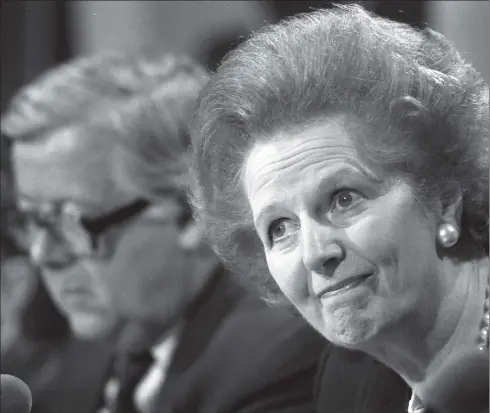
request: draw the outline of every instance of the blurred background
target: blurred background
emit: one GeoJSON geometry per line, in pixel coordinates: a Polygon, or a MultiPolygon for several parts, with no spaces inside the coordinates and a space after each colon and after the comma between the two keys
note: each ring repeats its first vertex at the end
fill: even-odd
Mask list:
{"type": "MultiPolygon", "coordinates": [[[[1,106],[3,111],[12,95],[22,86],[52,66],[78,55],[113,48],[131,49],[144,47],[156,50],[186,53],[191,55],[214,71],[222,57],[257,29],[267,23],[274,23],[284,18],[316,8],[331,8],[331,2],[321,1],[282,1],[274,0],[250,1],[41,1],[1,0],[1,106]]],[[[490,5],[488,1],[376,1],[355,2],[382,16],[421,27],[430,26],[444,33],[469,59],[488,81],[490,80],[490,57],[486,43],[490,37],[490,5]]],[[[1,139],[1,192],[2,238],[5,234],[6,223],[11,221],[13,206],[8,145],[1,139]]],[[[7,244],[2,241],[2,254],[9,254],[7,244]]]]}
{"type": "MultiPolygon", "coordinates": [[[[267,23],[273,23],[286,17],[316,8],[330,8],[332,2],[322,1],[290,1],[284,0],[238,1],[41,1],[1,0],[1,92],[2,111],[15,90],[51,66],[80,54],[86,54],[110,48],[130,48],[149,47],[157,50],[189,53],[214,70],[222,56],[245,38],[254,30],[267,23]]],[[[489,36],[490,7],[487,1],[376,1],[357,1],[380,15],[419,26],[428,25],[441,31],[460,48],[488,80],[490,76],[490,56],[485,43],[489,36]]]]}
{"type": "MultiPolygon", "coordinates": [[[[78,55],[113,48],[131,49],[145,47],[157,50],[188,53],[203,63],[211,70],[215,70],[222,57],[262,25],[276,22],[286,17],[316,8],[330,8],[333,2],[317,1],[264,0],[260,1],[95,1],[42,1],[1,0],[1,108],[3,112],[8,101],[18,88],[30,81],[50,67],[78,55]]],[[[372,1],[355,2],[380,15],[417,26],[430,26],[440,31],[456,44],[488,81],[490,80],[490,56],[486,42],[490,37],[490,5],[488,1],[372,1]]],[[[10,179],[8,147],[2,138],[1,149],[2,192],[1,196],[2,220],[6,217],[3,211],[9,210],[12,198],[7,183],[10,179]]]]}

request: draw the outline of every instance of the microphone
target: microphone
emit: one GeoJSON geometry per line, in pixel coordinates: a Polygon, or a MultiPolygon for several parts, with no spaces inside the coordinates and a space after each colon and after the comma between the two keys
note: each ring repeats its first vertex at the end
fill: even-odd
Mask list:
{"type": "Polygon", "coordinates": [[[424,391],[423,400],[424,405],[436,413],[475,413],[488,412],[489,404],[489,363],[487,355],[482,352],[480,354],[468,353],[459,354],[451,358],[437,379],[432,382],[438,383],[430,386],[424,391]]]}
{"type": "Polygon", "coordinates": [[[6,374],[1,374],[0,379],[0,411],[3,413],[29,413],[32,406],[32,397],[30,389],[23,381],[16,377],[6,374]]]}

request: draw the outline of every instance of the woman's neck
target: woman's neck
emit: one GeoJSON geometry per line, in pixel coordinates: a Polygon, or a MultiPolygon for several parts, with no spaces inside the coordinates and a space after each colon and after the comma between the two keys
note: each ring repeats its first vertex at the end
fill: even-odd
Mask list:
{"type": "MultiPolygon", "coordinates": [[[[477,349],[480,326],[484,311],[485,292],[488,282],[489,263],[487,257],[477,263],[466,263],[462,264],[448,263],[444,266],[446,273],[451,271],[455,275],[445,291],[437,296],[434,291],[428,291],[427,301],[434,303],[438,301],[437,307],[432,306],[434,316],[432,319],[426,311],[421,311],[406,317],[391,330],[367,345],[365,351],[395,370],[418,395],[423,395],[426,388],[433,388],[434,382],[440,379],[446,365],[451,362],[459,354],[472,354],[481,357],[481,351],[477,349]]],[[[421,303],[421,308],[431,308],[421,303]]]]}

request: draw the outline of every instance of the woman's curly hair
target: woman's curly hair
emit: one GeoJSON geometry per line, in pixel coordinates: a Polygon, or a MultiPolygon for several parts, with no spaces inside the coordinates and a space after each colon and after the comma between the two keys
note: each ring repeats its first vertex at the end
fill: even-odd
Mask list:
{"type": "Polygon", "coordinates": [[[279,296],[269,274],[261,244],[254,230],[251,212],[242,187],[242,175],[245,158],[255,143],[281,129],[342,113],[352,119],[347,125],[367,159],[409,179],[420,199],[428,203],[434,196],[444,201],[453,194],[456,185],[461,191],[463,206],[461,243],[465,243],[473,255],[488,254],[488,182],[489,178],[488,155],[489,100],[488,86],[482,78],[443,35],[430,29],[420,30],[376,16],[357,5],[343,5],[333,9],[314,11],[262,29],[228,55],[199,97],[193,128],[193,161],[194,181],[192,200],[198,220],[204,228],[216,251],[228,265],[260,283],[271,300],[279,296]]]}

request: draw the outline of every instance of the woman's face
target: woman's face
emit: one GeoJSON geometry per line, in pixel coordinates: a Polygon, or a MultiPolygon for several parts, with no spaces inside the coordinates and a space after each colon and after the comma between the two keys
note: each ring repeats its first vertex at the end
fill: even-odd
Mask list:
{"type": "Polygon", "coordinates": [[[337,344],[357,349],[379,333],[397,325],[403,318],[433,305],[438,289],[440,261],[436,252],[436,221],[418,203],[409,184],[399,177],[385,173],[363,161],[357,153],[354,140],[347,132],[340,118],[293,131],[279,133],[269,142],[255,145],[246,161],[244,185],[253,213],[256,229],[262,241],[269,269],[279,287],[309,322],[329,340],[337,344]]]}

